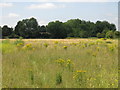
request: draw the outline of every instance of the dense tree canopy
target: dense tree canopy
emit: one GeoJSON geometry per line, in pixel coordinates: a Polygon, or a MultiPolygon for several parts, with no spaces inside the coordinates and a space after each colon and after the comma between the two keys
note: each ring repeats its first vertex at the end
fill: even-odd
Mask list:
{"type": "Polygon", "coordinates": [[[54,21],[56,22],[50,22],[47,26],[47,31],[51,34],[51,38],[66,38],[67,36],[66,30],[64,24],[63,23],[59,21],[54,21]]]}
{"type": "Polygon", "coordinates": [[[0,40],[2,37],[2,27],[0,25],[0,40]]]}
{"type": "Polygon", "coordinates": [[[119,31],[115,31],[114,34],[114,38],[119,38],[120,36],[120,32],[119,31]]]}
{"type": "Polygon", "coordinates": [[[5,24],[2,28],[2,34],[3,38],[6,37],[10,36],[13,32],[13,28],[11,28],[6,25],[5,24]]]}
{"type": "Polygon", "coordinates": [[[36,34],[40,34],[37,32],[39,31],[38,27],[38,23],[36,19],[34,18],[29,18],[31,19],[26,19],[18,22],[15,28],[15,34],[16,34],[23,37],[24,38],[34,38],[39,35],[36,34]]]}
{"type": "Polygon", "coordinates": [[[118,31],[116,31],[116,26],[113,24],[106,21],[97,21],[96,23],[89,21],[82,20],[78,19],[72,19],[65,22],[55,21],[47,23],[49,24],[45,26],[44,25],[42,26],[38,25],[38,23],[36,19],[32,17],[33,18],[28,19],[24,19],[20,21],[17,22],[17,24],[14,29],[9,27],[6,25],[2,27],[1,26],[2,32],[2,34],[3,38],[7,38],[5,37],[12,38],[22,37],[25,38],[64,38],[71,37],[86,38],[91,37],[106,38],[104,37],[109,38],[116,38],[120,37],[120,32],[118,31]]]}

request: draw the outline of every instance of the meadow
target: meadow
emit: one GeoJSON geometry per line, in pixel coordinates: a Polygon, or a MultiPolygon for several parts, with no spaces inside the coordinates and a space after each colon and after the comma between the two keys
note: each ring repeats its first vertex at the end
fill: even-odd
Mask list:
{"type": "Polygon", "coordinates": [[[30,40],[24,39],[16,39],[12,40],[6,39],[8,40],[2,40],[2,43],[0,44],[0,48],[2,51],[2,87],[5,88],[117,88],[118,86],[118,40],[116,39],[63,39],[28,39],[30,40]]]}

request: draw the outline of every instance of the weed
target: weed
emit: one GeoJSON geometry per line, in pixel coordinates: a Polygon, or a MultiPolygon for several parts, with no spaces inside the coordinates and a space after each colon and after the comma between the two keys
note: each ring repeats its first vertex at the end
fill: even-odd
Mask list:
{"type": "Polygon", "coordinates": [[[57,85],[62,83],[62,74],[61,73],[57,73],[56,76],[56,83],[57,85]]]}

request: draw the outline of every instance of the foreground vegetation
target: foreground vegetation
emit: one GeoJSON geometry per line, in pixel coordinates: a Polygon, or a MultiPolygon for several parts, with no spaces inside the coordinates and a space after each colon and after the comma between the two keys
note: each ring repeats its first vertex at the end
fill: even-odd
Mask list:
{"type": "Polygon", "coordinates": [[[2,47],[0,47],[2,50],[3,64],[3,84],[2,88],[117,88],[118,86],[118,47],[117,40],[103,39],[55,39],[57,40],[49,39],[44,39],[46,40],[39,39],[36,39],[32,40],[3,40],[2,43],[2,47]]]}

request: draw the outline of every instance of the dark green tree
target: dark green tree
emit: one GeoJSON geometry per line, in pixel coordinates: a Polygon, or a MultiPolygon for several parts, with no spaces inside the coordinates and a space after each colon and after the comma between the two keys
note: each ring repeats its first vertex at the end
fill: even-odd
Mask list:
{"type": "Polygon", "coordinates": [[[0,40],[2,37],[2,27],[0,25],[0,40]]]}
{"type": "Polygon", "coordinates": [[[47,29],[44,25],[40,27],[40,32],[47,32],[47,29]]]}
{"type": "MultiPolygon", "coordinates": [[[[8,30],[9,29],[4,30],[6,32],[3,32],[4,34],[4,36],[8,36],[12,38],[16,37],[31,38],[58,38],[75,37],[85,38],[92,37],[96,37],[96,36],[100,38],[103,37],[107,36],[107,37],[111,38],[113,37],[117,37],[119,33],[118,32],[114,32],[116,31],[116,27],[115,25],[110,23],[106,21],[97,21],[96,23],[88,21],[77,19],[71,19],[63,23],[64,22],[56,21],[51,22],[46,26],[39,26],[37,20],[35,18],[31,18],[29,19],[24,19],[21,21],[19,21],[15,27],[15,30],[11,32],[13,33],[11,35],[10,32],[5,33],[7,32],[6,31],[6,30],[10,31],[10,29],[8,30]],[[5,34],[9,34],[10,35],[7,35],[5,34]],[[109,31],[114,31],[112,32],[109,31]],[[115,35],[112,35],[113,34],[115,35]]],[[[4,27],[4,29],[7,28],[9,27],[4,27]]]]}
{"type": "Polygon", "coordinates": [[[13,30],[13,28],[11,28],[6,25],[5,24],[2,28],[2,36],[3,38],[8,37],[12,34],[13,30]]]}
{"type": "Polygon", "coordinates": [[[64,28],[64,23],[63,23],[59,21],[54,21],[56,22],[50,22],[47,27],[47,31],[51,34],[51,38],[66,38],[67,37],[67,33],[65,27],[64,28]]]}
{"type": "Polygon", "coordinates": [[[81,30],[79,33],[79,37],[82,38],[88,38],[88,36],[87,31],[81,30]]]}
{"type": "Polygon", "coordinates": [[[26,19],[18,22],[16,26],[15,27],[15,34],[16,34],[25,38],[36,38],[37,37],[39,33],[38,34],[39,30],[38,27],[38,23],[36,19],[34,18],[29,18],[31,19],[26,19]]]}
{"type": "Polygon", "coordinates": [[[118,31],[114,31],[114,38],[120,38],[120,32],[118,31]]]}
{"type": "Polygon", "coordinates": [[[105,30],[109,30],[114,31],[116,30],[116,28],[114,24],[110,24],[109,22],[105,21],[97,21],[95,25],[95,27],[93,32],[96,36],[98,34],[96,33],[101,33],[105,30]]]}
{"type": "Polygon", "coordinates": [[[116,31],[116,28],[115,24],[110,24],[110,28],[108,29],[115,31],[116,31]]]}
{"type": "Polygon", "coordinates": [[[66,22],[65,23],[67,30],[67,36],[70,37],[79,37],[80,27],[80,25],[82,21],[78,19],[71,19],[66,22]]]}

